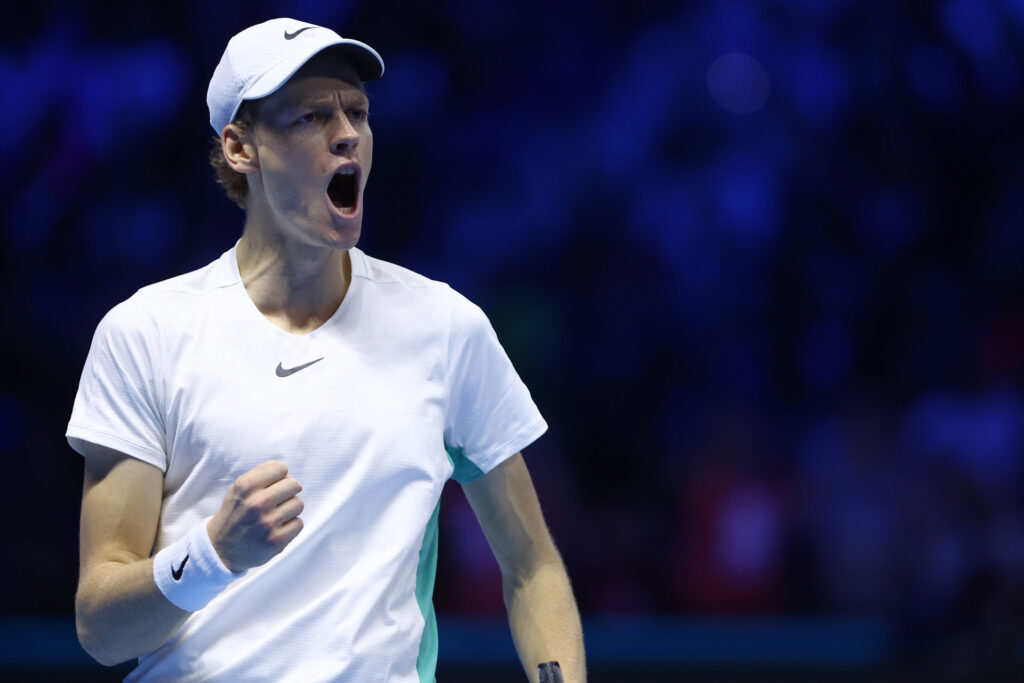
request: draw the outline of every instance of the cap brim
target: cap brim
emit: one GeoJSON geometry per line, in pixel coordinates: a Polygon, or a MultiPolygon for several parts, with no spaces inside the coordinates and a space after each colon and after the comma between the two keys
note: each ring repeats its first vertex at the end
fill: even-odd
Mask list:
{"type": "Polygon", "coordinates": [[[351,39],[345,39],[332,47],[343,52],[355,65],[360,78],[364,82],[372,81],[382,77],[384,70],[384,63],[379,54],[370,46],[357,40],[351,39]]]}

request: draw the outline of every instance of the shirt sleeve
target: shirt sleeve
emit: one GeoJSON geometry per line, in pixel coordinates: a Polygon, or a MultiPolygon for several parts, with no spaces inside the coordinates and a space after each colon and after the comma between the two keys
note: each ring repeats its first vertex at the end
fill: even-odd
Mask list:
{"type": "Polygon", "coordinates": [[[79,385],[66,435],[70,446],[83,455],[87,454],[89,444],[95,444],[116,450],[154,465],[165,471],[167,465],[162,393],[158,388],[160,355],[159,336],[155,321],[132,298],[112,309],[99,324],[95,332],[79,385]]]}
{"type": "Polygon", "coordinates": [[[444,433],[445,448],[454,466],[453,478],[463,484],[481,476],[534,441],[547,430],[547,425],[500,343],[488,319],[481,309],[456,293],[456,300],[452,308],[448,358],[449,378],[449,401],[444,433]]]}

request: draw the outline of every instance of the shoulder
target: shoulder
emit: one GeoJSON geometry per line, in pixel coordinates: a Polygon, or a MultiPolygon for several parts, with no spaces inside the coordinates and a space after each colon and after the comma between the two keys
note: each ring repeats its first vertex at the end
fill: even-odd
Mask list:
{"type": "Polygon", "coordinates": [[[133,299],[137,298],[140,304],[150,303],[172,299],[203,296],[238,282],[240,278],[237,273],[237,268],[233,268],[230,259],[235,258],[233,249],[224,254],[218,259],[198,269],[140,288],[133,299]]]}
{"type": "Polygon", "coordinates": [[[229,284],[221,266],[222,258],[196,270],[142,287],[130,297],[114,306],[103,318],[97,332],[136,336],[158,333],[160,327],[178,318],[183,318],[189,310],[193,311],[198,299],[229,284]]]}
{"type": "Polygon", "coordinates": [[[437,293],[451,289],[446,283],[432,279],[401,266],[369,255],[357,248],[353,248],[349,253],[353,263],[354,274],[378,285],[385,286],[392,286],[415,290],[422,290],[426,293],[437,293]]]}
{"type": "Polygon", "coordinates": [[[423,312],[432,308],[437,312],[443,311],[446,316],[459,321],[477,314],[483,315],[479,308],[468,299],[445,282],[432,279],[406,268],[387,261],[372,257],[357,249],[352,249],[352,255],[355,275],[362,277],[388,297],[404,299],[421,307],[426,307],[423,312]]]}

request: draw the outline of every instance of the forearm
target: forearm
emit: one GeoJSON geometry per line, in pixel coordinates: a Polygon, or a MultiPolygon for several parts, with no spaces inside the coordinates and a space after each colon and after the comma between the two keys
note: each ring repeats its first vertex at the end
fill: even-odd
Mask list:
{"type": "Polygon", "coordinates": [[[191,613],[175,606],[159,590],[153,580],[153,558],[129,560],[119,562],[109,562],[93,567],[80,583],[76,599],[76,622],[79,639],[84,649],[97,661],[108,667],[156,650],[184,621],[191,613]]]}
{"type": "Polygon", "coordinates": [[[567,573],[561,559],[541,565],[531,576],[520,582],[506,580],[504,584],[505,599],[512,634],[519,657],[530,681],[537,682],[537,664],[558,660],[566,683],[583,683],[586,679],[585,657],[580,618],[567,573]]]}

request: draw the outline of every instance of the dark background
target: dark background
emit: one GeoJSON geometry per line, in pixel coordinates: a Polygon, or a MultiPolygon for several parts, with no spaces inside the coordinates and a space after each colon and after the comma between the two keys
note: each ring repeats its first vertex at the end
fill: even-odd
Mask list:
{"type": "MultiPolygon", "coordinates": [[[[0,199],[4,370],[0,378],[0,497],[6,514],[0,556],[0,631],[24,639],[0,649],[0,669],[53,666],[46,654],[67,641],[77,574],[77,529],[82,463],[62,438],[92,333],[105,311],[146,284],[206,265],[238,239],[244,215],[220,194],[208,165],[207,82],[230,35],[278,15],[323,24],[373,45],[385,59],[387,74],[369,87],[375,147],[361,248],[451,285],[483,307],[552,429],[525,453],[587,622],[594,680],[640,680],[620,667],[658,661],[662,675],[798,675],[793,671],[896,671],[906,676],[1011,677],[1018,665],[1024,546],[1021,451],[1024,447],[1024,174],[1021,163],[1024,8],[1022,0],[875,2],[836,0],[645,2],[281,2],[213,2],[7,3],[0,10],[0,199]]],[[[500,576],[457,486],[445,491],[436,602],[442,621],[441,674],[475,660],[453,633],[469,618],[501,626],[500,576]]],[[[516,676],[507,644],[490,657],[506,675],[516,676]]]]}

